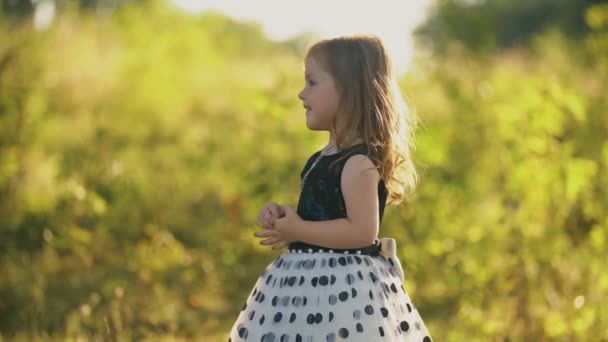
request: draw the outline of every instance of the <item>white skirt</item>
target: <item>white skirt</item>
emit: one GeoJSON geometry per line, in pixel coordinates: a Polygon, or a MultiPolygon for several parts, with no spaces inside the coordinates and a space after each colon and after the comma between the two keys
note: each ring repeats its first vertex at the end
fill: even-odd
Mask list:
{"type": "Polygon", "coordinates": [[[266,342],[323,342],[346,341],[364,342],[385,341],[401,341],[432,342],[431,337],[424,323],[403,286],[403,271],[395,252],[395,239],[382,238],[380,255],[375,256],[362,254],[339,254],[328,250],[310,253],[306,251],[298,252],[287,251],[270,263],[258,279],[230,331],[229,342],[245,341],[266,342]]]}

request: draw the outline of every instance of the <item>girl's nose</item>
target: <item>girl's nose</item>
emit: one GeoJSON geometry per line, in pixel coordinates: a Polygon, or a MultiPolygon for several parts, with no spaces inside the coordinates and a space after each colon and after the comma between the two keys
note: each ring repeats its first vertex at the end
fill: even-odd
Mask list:
{"type": "Polygon", "coordinates": [[[303,100],[303,96],[304,90],[301,90],[298,94],[298,98],[301,100],[303,100]]]}

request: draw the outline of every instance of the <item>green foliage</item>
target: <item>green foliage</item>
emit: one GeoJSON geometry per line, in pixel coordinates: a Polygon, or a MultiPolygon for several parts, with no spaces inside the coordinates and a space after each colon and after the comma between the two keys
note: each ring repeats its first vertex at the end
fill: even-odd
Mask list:
{"type": "Polygon", "coordinates": [[[533,1],[525,0],[438,0],[433,3],[429,18],[416,31],[418,37],[425,46],[432,48],[435,52],[444,53],[450,49],[450,45],[457,43],[476,53],[521,45],[528,45],[535,35],[548,30],[556,29],[573,38],[578,38],[589,32],[585,20],[584,13],[587,8],[596,3],[601,3],[603,0],[537,0],[533,1]]]}
{"type": "MultiPolygon", "coordinates": [[[[18,340],[42,340],[84,337],[94,339],[188,339],[223,340],[258,275],[278,254],[256,244],[254,220],[260,205],[269,200],[296,205],[299,173],[307,157],[326,137],[307,131],[297,93],[302,85],[301,42],[273,43],[264,38],[258,25],[234,22],[215,13],[189,18],[154,1],[146,7],[126,6],[101,19],[87,14],[65,13],[48,31],[36,32],[26,26],[3,27],[0,36],[0,251],[0,336],[18,340]]],[[[607,310],[603,302],[608,295],[608,274],[605,270],[608,229],[608,125],[606,92],[608,71],[607,6],[595,5],[584,10],[591,31],[577,42],[555,31],[533,37],[529,48],[509,50],[499,56],[447,50],[445,56],[417,60],[415,69],[400,82],[422,119],[417,152],[421,183],[412,204],[388,208],[380,236],[396,236],[406,275],[406,286],[436,341],[576,341],[608,339],[607,310]]]]}
{"type": "Polygon", "coordinates": [[[544,340],[583,341],[593,337],[600,340],[608,339],[607,310],[602,304],[608,293],[608,274],[602,266],[608,261],[605,251],[608,228],[608,158],[608,136],[606,55],[590,40],[605,40],[606,36],[598,30],[578,45],[554,33],[535,37],[531,50],[512,50],[492,58],[485,55],[473,60],[469,53],[449,52],[447,57],[419,62],[420,69],[404,81],[404,87],[426,120],[419,134],[419,156],[426,167],[417,198],[410,212],[387,225],[390,231],[398,234],[394,227],[404,226],[403,258],[422,313],[433,318],[429,329],[438,333],[434,339],[446,341],[535,341],[544,340]]]}
{"type": "Polygon", "coordinates": [[[307,134],[301,124],[303,116],[286,115],[299,104],[296,95],[284,90],[300,86],[299,61],[290,51],[265,39],[257,25],[236,23],[215,13],[193,18],[160,6],[143,9],[132,5],[102,19],[84,15],[64,14],[49,31],[36,32],[24,27],[10,35],[1,33],[0,126],[0,244],[3,275],[0,279],[0,330],[8,333],[21,332],[78,334],[82,332],[139,336],[157,333],[210,334],[233,316],[235,294],[242,294],[242,284],[251,283],[257,275],[248,270],[262,269],[270,257],[252,239],[256,210],[265,200],[293,200],[300,164],[318,138],[307,134]]]}

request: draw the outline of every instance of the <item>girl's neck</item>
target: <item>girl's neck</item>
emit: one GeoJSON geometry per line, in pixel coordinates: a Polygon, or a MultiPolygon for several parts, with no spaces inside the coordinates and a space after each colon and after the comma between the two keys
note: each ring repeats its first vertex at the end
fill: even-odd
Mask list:
{"type": "MultiPolygon", "coordinates": [[[[330,133],[330,135],[329,140],[327,144],[323,149],[335,149],[336,142],[335,137],[333,133],[330,133]]],[[[363,142],[363,139],[359,137],[349,140],[347,146],[352,146],[363,142]]]]}

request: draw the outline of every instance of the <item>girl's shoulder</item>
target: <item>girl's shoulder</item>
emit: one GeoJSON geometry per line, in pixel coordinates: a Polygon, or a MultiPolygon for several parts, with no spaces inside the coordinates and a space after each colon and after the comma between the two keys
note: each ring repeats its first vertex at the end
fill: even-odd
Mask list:
{"type": "MultiPolygon", "coordinates": [[[[349,158],[357,154],[361,154],[369,157],[376,166],[378,165],[377,160],[374,155],[369,153],[369,148],[367,144],[363,143],[359,143],[346,148],[336,153],[325,155],[320,159],[320,164],[329,164],[331,170],[334,170],[340,172],[349,158]]],[[[322,150],[318,150],[311,155],[307,160],[301,172],[300,179],[312,165],[319,156],[322,150]]]]}
{"type": "MultiPolygon", "coordinates": [[[[330,170],[333,166],[335,174],[340,178],[345,166],[347,161],[352,157],[356,155],[363,155],[369,159],[370,159],[373,164],[376,168],[379,168],[380,161],[376,154],[370,149],[368,145],[364,143],[359,143],[361,144],[354,145],[335,155],[338,156],[331,161],[330,170]]],[[[385,186],[383,177],[381,180],[381,184],[383,188],[385,186]]]]}
{"type": "Polygon", "coordinates": [[[353,156],[359,154],[364,155],[370,159],[374,164],[374,165],[378,166],[378,160],[374,154],[370,152],[369,146],[363,142],[358,144],[354,145],[343,150],[333,155],[335,160],[341,164],[345,164],[348,159],[353,156]]]}

